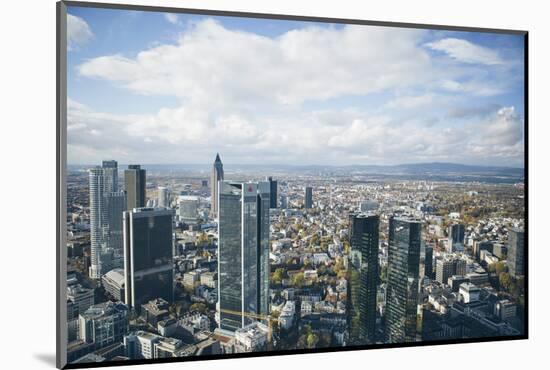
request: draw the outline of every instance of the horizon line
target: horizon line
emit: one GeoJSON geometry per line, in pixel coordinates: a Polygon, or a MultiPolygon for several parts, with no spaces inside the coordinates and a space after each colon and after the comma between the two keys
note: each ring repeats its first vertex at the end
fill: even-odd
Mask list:
{"type": "MultiPolygon", "coordinates": [[[[223,163],[224,165],[228,164],[232,166],[261,166],[298,167],[362,167],[366,166],[383,167],[392,167],[418,165],[432,165],[436,164],[465,166],[470,167],[484,167],[489,168],[491,167],[513,169],[525,169],[525,165],[519,166],[510,166],[494,164],[472,164],[453,162],[441,162],[435,161],[433,162],[413,162],[393,164],[359,164],[355,163],[349,164],[300,164],[262,163],[235,163],[229,162],[223,163]]],[[[105,159],[102,161],[114,160],[121,165],[163,166],[177,165],[178,166],[212,166],[214,162],[210,163],[179,163],[175,162],[167,163],[146,163],[130,162],[126,163],[118,161],[115,159],[105,159]]],[[[84,163],[67,163],[66,166],[97,166],[102,164],[100,163],[96,164],[84,163]]]]}

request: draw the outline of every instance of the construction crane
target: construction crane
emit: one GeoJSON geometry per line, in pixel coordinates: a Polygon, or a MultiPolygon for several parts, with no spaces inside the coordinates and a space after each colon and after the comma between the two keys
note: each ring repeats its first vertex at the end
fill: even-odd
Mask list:
{"type": "Polygon", "coordinates": [[[218,310],[222,313],[230,314],[236,316],[241,316],[262,321],[267,321],[268,325],[268,344],[271,345],[272,341],[272,322],[278,322],[278,319],[270,316],[272,315],[265,315],[249,312],[236,311],[227,309],[220,309],[218,310]]]}

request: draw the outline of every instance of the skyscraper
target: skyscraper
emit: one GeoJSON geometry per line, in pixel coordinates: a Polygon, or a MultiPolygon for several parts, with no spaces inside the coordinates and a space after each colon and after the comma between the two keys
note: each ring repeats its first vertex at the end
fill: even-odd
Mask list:
{"type": "Polygon", "coordinates": [[[421,264],[420,269],[421,269],[420,273],[420,277],[424,277],[433,278],[433,245],[427,244],[424,242],[422,242],[421,249],[421,254],[420,258],[421,264]]]}
{"type": "Polygon", "coordinates": [[[305,187],[304,200],[304,208],[308,209],[312,208],[313,204],[312,193],[312,187],[308,187],[305,187]]]}
{"type": "Polygon", "coordinates": [[[189,224],[189,223],[193,224],[197,223],[199,216],[199,211],[198,213],[200,202],[200,198],[196,196],[179,196],[178,200],[179,208],[179,219],[184,222],[189,224]]]}
{"type": "Polygon", "coordinates": [[[170,204],[170,196],[169,189],[165,187],[159,185],[158,190],[158,206],[161,208],[169,208],[170,204]]]}
{"type": "Polygon", "coordinates": [[[224,181],[224,174],[223,165],[220,158],[219,154],[217,153],[212,169],[211,182],[211,213],[212,217],[216,217],[218,213],[218,196],[219,186],[218,181],[224,181]]]}
{"type": "Polygon", "coordinates": [[[125,288],[125,303],[131,308],[140,310],[141,304],[156,298],[161,298],[169,302],[173,302],[173,266],[172,211],[165,209],[143,208],[138,208],[124,212],[124,252],[125,288]]]}
{"type": "Polygon", "coordinates": [[[379,280],[378,251],[379,241],[379,215],[372,213],[366,214],[350,214],[350,243],[351,247],[349,292],[348,296],[349,310],[350,339],[353,344],[375,343],[377,291],[379,280]]]}
{"type": "Polygon", "coordinates": [[[104,173],[105,178],[104,191],[105,193],[118,192],[118,165],[117,161],[112,160],[102,161],[102,166],[104,173]]]}
{"type": "Polygon", "coordinates": [[[98,166],[89,170],[89,182],[90,228],[91,250],[91,264],[89,270],[89,276],[93,279],[99,279],[101,276],[100,257],[102,249],[102,237],[103,233],[102,228],[103,191],[104,183],[103,169],[98,166]]]}
{"type": "Polygon", "coordinates": [[[218,298],[220,322],[220,328],[225,330],[234,331],[254,321],[245,315],[247,313],[265,315],[269,313],[268,309],[269,281],[269,221],[270,189],[269,182],[247,183],[240,183],[225,181],[219,181],[219,200],[218,219],[219,231],[218,254],[218,298]]]}
{"type": "Polygon", "coordinates": [[[387,341],[391,343],[410,342],[415,341],[417,328],[417,310],[419,286],[419,275],[421,240],[421,224],[419,220],[404,218],[396,218],[392,216],[389,221],[388,279],[386,297],[386,323],[385,332],[387,341]]]}
{"type": "Polygon", "coordinates": [[[131,210],[137,208],[145,207],[146,203],[146,169],[141,169],[140,165],[129,165],[128,168],[124,172],[125,184],[125,188],[127,199],[127,210],[131,210]]]}
{"type": "Polygon", "coordinates": [[[508,249],[508,253],[507,262],[510,275],[517,278],[524,275],[524,230],[517,228],[513,228],[509,230],[508,242],[509,244],[508,249]]]}
{"type": "Polygon", "coordinates": [[[452,276],[457,275],[463,276],[466,275],[466,269],[467,265],[465,260],[460,258],[447,257],[443,259],[438,259],[436,265],[436,280],[443,284],[448,284],[448,278],[452,276]]]}
{"type": "Polygon", "coordinates": [[[456,252],[460,252],[464,251],[465,227],[463,224],[453,224],[449,226],[448,235],[449,235],[448,248],[448,252],[451,253],[456,252]]]}
{"type": "MultiPolygon", "coordinates": [[[[113,258],[111,268],[122,268],[124,255],[123,250],[123,213],[126,209],[126,194],[122,191],[118,191],[104,194],[104,204],[105,204],[103,216],[104,223],[103,228],[104,247],[108,250],[112,251],[113,258]]],[[[109,272],[107,271],[109,270],[101,272],[104,273],[109,272]]]]}
{"type": "Polygon", "coordinates": [[[117,231],[120,236],[120,224],[117,223],[117,203],[111,199],[118,196],[124,198],[124,194],[118,191],[118,170],[116,161],[103,161],[102,167],[97,166],[89,170],[90,225],[91,251],[91,265],[89,271],[89,276],[94,279],[99,279],[102,275],[112,268],[113,258],[116,250],[120,250],[121,244],[117,242],[117,231]]]}
{"type": "Polygon", "coordinates": [[[448,278],[454,275],[456,271],[456,267],[455,262],[451,259],[438,259],[436,263],[436,280],[442,284],[447,284],[448,278]]]}
{"type": "Polygon", "coordinates": [[[278,206],[277,202],[278,200],[277,195],[278,185],[277,180],[273,180],[273,178],[268,176],[268,180],[270,185],[270,208],[277,208],[278,206]]]}

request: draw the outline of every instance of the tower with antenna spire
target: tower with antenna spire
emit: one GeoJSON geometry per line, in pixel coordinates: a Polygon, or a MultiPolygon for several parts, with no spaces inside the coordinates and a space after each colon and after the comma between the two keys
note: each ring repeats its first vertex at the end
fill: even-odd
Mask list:
{"type": "Polygon", "coordinates": [[[218,198],[219,186],[218,181],[224,180],[223,164],[220,158],[219,154],[217,152],[215,160],[213,164],[210,187],[211,187],[211,217],[217,217],[218,207],[218,198]]]}

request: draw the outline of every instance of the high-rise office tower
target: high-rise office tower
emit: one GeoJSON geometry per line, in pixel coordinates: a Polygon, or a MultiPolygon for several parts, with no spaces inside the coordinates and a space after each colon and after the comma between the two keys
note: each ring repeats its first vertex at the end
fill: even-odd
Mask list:
{"type": "Polygon", "coordinates": [[[112,160],[102,161],[102,166],[104,173],[105,180],[104,189],[104,193],[118,192],[118,166],[117,161],[112,160]]]}
{"type": "Polygon", "coordinates": [[[269,221],[270,189],[269,182],[243,183],[219,181],[219,192],[218,227],[219,232],[218,253],[218,299],[220,323],[220,328],[225,330],[234,331],[248,324],[254,320],[245,314],[264,315],[269,314],[269,221]]]}
{"type": "Polygon", "coordinates": [[[424,277],[433,278],[433,246],[422,241],[421,250],[421,254],[420,258],[421,264],[420,269],[421,269],[420,273],[420,277],[424,277]]]}
{"type": "Polygon", "coordinates": [[[224,180],[224,174],[223,165],[220,158],[219,154],[217,152],[215,160],[213,164],[211,178],[211,213],[212,217],[216,217],[218,214],[218,196],[219,186],[218,182],[224,180]]]}
{"type": "Polygon", "coordinates": [[[507,263],[510,275],[514,277],[524,276],[524,230],[517,228],[513,228],[509,230],[508,241],[508,250],[507,263]]]}
{"type": "Polygon", "coordinates": [[[173,247],[172,224],[173,210],[148,208],[137,208],[130,211],[126,211],[123,216],[124,238],[125,304],[139,311],[142,304],[156,298],[161,298],[169,302],[173,302],[173,247]]]}
{"type": "Polygon", "coordinates": [[[282,194],[280,197],[280,200],[281,208],[284,209],[288,208],[288,197],[286,195],[282,194]]]}
{"type": "Polygon", "coordinates": [[[309,209],[313,207],[312,191],[312,187],[308,187],[310,186],[306,187],[305,186],[304,201],[304,208],[309,209]]]}
{"type": "Polygon", "coordinates": [[[464,251],[465,227],[463,224],[453,224],[449,226],[448,235],[449,235],[448,248],[448,252],[451,253],[456,252],[460,252],[464,251]]]}
{"type": "Polygon", "coordinates": [[[163,208],[169,208],[170,204],[170,194],[169,189],[165,187],[159,186],[158,189],[158,207],[163,208]]]}
{"type": "Polygon", "coordinates": [[[350,214],[350,228],[349,232],[351,249],[350,260],[348,292],[349,312],[348,320],[350,327],[350,340],[352,344],[375,343],[377,292],[379,280],[378,251],[379,241],[379,215],[372,213],[365,214],[350,214]]]}
{"type": "Polygon", "coordinates": [[[178,200],[179,210],[179,219],[184,222],[188,224],[196,224],[198,220],[199,216],[199,212],[200,198],[196,196],[179,196],[178,200]]]}
{"type": "Polygon", "coordinates": [[[455,262],[451,259],[438,259],[436,263],[436,280],[442,284],[447,284],[449,278],[455,274],[456,268],[455,262]]]}
{"type": "Polygon", "coordinates": [[[89,270],[89,276],[93,279],[99,279],[101,276],[100,257],[102,249],[102,234],[103,236],[102,223],[103,197],[104,180],[103,169],[98,166],[89,170],[89,182],[90,228],[91,250],[91,264],[89,270]]]}
{"type": "Polygon", "coordinates": [[[113,194],[118,193],[118,177],[117,162],[112,160],[103,162],[101,167],[97,166],[89,170],[89,188],[90,210],[90,227],[91,249],[91,265],[89,271],[89,276],[94,279],[99,279],[102,275],[112,268],[112,257],[114,254],[112,247],[119,248],[121,245],[116,243],[116,231],[117,227],[116,220],[110,216],[117,209],[112,209],[113,203],[109,201],[109,197],[113,194]],[[113,239],[110,239],[110,230],[114,230],[113,239]]]}
{"type": "Polygon", "coordinates": [[[467,267],[466,260],[459,258],[450,258],[448,257],[443,259],[438,259],[436,265],[436,280],[443,284],[448,284],[448,278],[452,276],[457,275],[463,276],[466,275],[467,267]]]}
{"type": "MultiPolygon", "coordinates": [[[[104,194],[104,204],[105,204],[103,216],[104,224],[103,229],[104,247],[108,250],[112,251],[113,258],[111,268],[122,268],[124,255],[123,250],[123,213],[126,209],[126,194],[122,191],[118,191],[104,194]]],[[[103,271],[105,274],[107,271],[103,271]]]]}
{"type": "Polygon", "coordinates": [[[146,203],[146,169],[141,169],[140,165],[129,165],[128,168],[124,172],[125,184],[125,188],[127,199],[127,210],[131,210],[137,208],[145,207],[146,203]]]}
{"type": "Polygon", "coordinates": [[[278,206],[278,200],[277,195],[278,185],[277,180],[273,180],[273,178],[268,176],[268,180],[270,185],[270,208],[277,208],[278,206]]]}
{"type": "Polygon", "coordinates": [[[392,216],[389,221],[388,279],[386,297],[386,325],[385,329],[386,339],[389,343],[412,342],[416,340],[417,322],[417,310],[419,286],[419,275],[421,240],[421,222],[415,219],[401,218],[396,218],[392,216]]]}
{"type": "Polygon", "coordinates": [[[481,259],[480,258],[480,252],[483,250],[487,250],[492,253],[493,251],[493,242],[491,241],[475,241],[473,247],[473,252],[477,260],[481,259]]]}

